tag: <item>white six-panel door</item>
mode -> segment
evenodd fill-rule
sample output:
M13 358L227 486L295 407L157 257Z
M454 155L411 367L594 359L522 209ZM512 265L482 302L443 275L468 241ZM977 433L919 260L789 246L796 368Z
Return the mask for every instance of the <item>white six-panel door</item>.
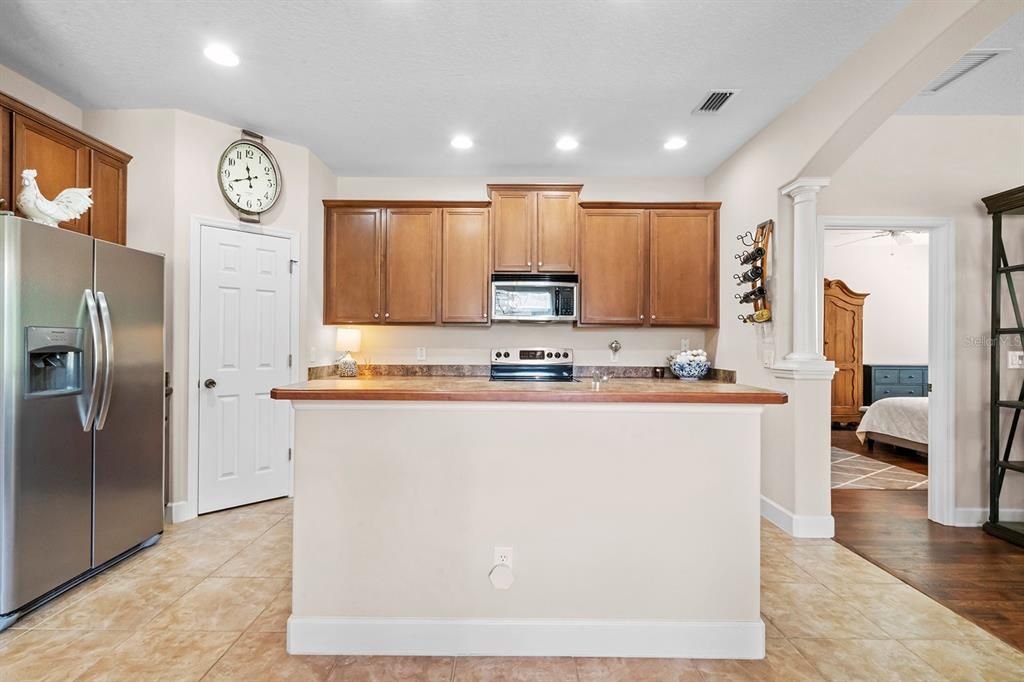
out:
M289 438L290 422L289 403L270 400L270 389L290 382L289 360L291 312L290 239L203 225L202 229L199 367L199 473L198 512L203 513L287 495L290 485Z

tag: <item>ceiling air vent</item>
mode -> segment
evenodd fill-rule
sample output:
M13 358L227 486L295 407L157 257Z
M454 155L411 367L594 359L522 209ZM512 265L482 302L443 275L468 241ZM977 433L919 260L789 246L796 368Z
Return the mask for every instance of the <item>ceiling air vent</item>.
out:
M721 89L709 91L700 105L691 112L697 114L714 114L720 111L721 109L739 90L730 90Z
M1008 49L977 49L969 51L961 57L952 65L934 79L922 90L921 94L929 95L937 93L955 81L961 78L1003 53L1009 51Z

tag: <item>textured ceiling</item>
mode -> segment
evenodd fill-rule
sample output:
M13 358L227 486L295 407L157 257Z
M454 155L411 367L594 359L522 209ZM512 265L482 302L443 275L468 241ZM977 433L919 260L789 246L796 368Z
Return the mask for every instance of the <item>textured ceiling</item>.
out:
M904 0L700 0L400 1L322 2L218 1L4 0L0 61L85 108L176 107L307 146L341 175L704 175L864 43L908 3ZM691 112L710 88L742 89L717 116L691 116ZM229 70L204 60L202 48L212 40L228 42L241 56L241 66ZM581 146L571 154L555 151L553 141L561 134L577 135ZM476 139L474 149L457 153L447 142L458 131ZM690 145L676 153L661 149L669 135L686 136Z
M981 48L1010 48L1010 52L999 56L934 94L916 96L901 108L900 114L953 115L1024 115L1024 12L1020 12L1010 19L1006 25L994 32L976 47Z

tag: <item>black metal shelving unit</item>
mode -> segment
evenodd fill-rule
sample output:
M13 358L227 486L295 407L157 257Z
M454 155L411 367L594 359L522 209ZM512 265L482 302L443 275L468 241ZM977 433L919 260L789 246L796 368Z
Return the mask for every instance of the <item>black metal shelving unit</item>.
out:
M1001 346L1004 338L1017 336L1024 348L1024 321L1012 274L1024 271L1024 264L1009 264L1003 239L1003 215L1024 214L1024 185L982 199L992 219L991 313L990 422L990 503L989 520L983 526L985 532L1024 547L1024 523L1000 521L1000 498L1007 473L1024 473L1024 461L1011 460L1010 456L1024 409L1024 380L1021 386L1016 400L1004 400L1001 396L1001 379L1000 370L1002 362ZM1002 326L1002 296L1005 289L1015 318L1013 326ZM1005 444L1001 435L1003 417L1012 414Z

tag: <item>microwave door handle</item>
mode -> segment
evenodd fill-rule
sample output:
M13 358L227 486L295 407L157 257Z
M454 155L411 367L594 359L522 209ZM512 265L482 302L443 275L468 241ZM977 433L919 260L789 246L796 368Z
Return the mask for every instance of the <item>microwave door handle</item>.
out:
M99 402L97 398L102 388L100 370L102 359L102 335L96 299L91 289L85 289L84 293L86 306L89 318L93 349L91 386L85 416L83 422L83 431L88 432L92 430L96 415Z
M560 315L561 307L560 302L561 294L561 290L559 287L555 287L554 292L554 307L552 313L553 317L557 317Z
M109 308L104 292L97 292L96 296L103 328L104 354L104 368L103 393L96 419L96 427L97 431L104 429L110 405L113 388L112 371L114 356L112 333L112 327Z

